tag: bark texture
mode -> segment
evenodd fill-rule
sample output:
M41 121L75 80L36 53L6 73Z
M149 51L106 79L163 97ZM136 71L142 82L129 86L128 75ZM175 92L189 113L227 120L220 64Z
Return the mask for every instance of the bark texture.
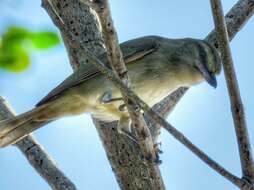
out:
M28 136L17 142L15 145L23 154L27 159L30 164L46 182L50 185L52 189L57 190L76 190L75 186L65 175L57 166L56 162L48 155L40 144L36 140L32 135L28 135ZM14 116L15 116L15 114L8 103L1 97L0 98L0 120L10 118Z

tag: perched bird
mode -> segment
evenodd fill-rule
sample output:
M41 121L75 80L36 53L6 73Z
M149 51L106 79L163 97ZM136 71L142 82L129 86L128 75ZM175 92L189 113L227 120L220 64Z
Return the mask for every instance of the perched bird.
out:
M152 106L161 100L179 87L189 87L205 80L215 88L217 85L215 75L219 73L221 69L220 58L215 48L214 48L205 41L201 40L188 38L182 39L172 39L156 36L147 36L125 42L120 45L134 92L149 105ZM130 126L130 119L128 113L124 108L124 103L121 97L121 93L110 80L106 79L104 75L93 65L83 65L66 79L37 104L35 108L18 116L6 120L0 121L0 146L2 147L14 143L31 132L40 127L63 116L80 114L85 112L90 113L95 117L104 120L119 120L118 125L118 131L121 132ZM105 53L98 58L108 67L110 67Z

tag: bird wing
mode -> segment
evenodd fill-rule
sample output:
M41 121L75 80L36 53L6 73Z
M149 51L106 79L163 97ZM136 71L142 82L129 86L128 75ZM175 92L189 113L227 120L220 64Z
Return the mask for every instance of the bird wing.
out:
M100 74L100 71L92 64L87 64L85 65L81 65L79 69L77 70L67 78L59 85L55 88L46 96L38 103L37 102L36 106L39 106L50 101L55 99L55 98L66 90L68 89L76 86L83 82L84 82ZM159 43L155 36L149 36L140 38L128 41L121 44L120 43L120 47L122 51L124 60L126 64L129 64L136 60L140 59L149 54L153 52L159 47ZM98 57L109 69L111 67L110 66L107 60L107 56L106 53L105 53Z

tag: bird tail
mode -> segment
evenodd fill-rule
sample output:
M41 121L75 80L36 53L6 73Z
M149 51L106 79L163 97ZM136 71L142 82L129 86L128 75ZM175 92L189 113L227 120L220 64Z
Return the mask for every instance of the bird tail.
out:
M0 122L0 147L4 147L8 145L13 144L20 140L29 134L33 131L54 120L48 120L44 119L43 115L47 109L47 104L35 108L32 110L15 117L1 121Z

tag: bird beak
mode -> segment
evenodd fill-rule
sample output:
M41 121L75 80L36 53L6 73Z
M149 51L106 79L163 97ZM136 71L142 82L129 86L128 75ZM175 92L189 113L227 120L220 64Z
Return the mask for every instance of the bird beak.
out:
M215 75L210 72L204 64L203 64L199 61L197 61L196 64L197 67L202 74L205 79L208 83L209 84L213 87L216 88L217 86L217 81Z

